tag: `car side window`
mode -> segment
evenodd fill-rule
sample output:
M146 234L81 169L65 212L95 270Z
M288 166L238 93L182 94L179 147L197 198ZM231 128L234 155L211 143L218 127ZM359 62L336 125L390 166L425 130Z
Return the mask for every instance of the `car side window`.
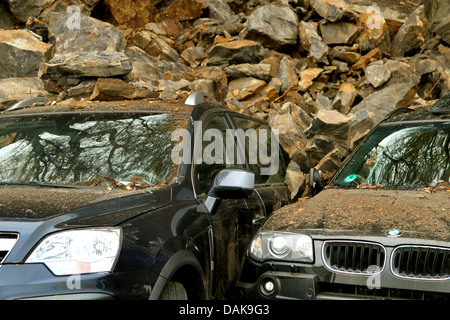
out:
M255 173L255 184L264 184L283 183L286 172L286 164L282 149L279 145L277 138L272 131L269 126L257 121L236 115L231 115L238 129L235 134L238 145L244 148L246 158L249 164L249 168Z
M234 145L227 144L226 134L229 127L224 117L220 114L206 120L198 122L197 126L201 126L201 138L198 134L195 142L201 142L201 152L195 152L194 158L195 170L195 175L197 179L197 183L199 194L207 193L216 174L223 169L231 167L243 167L243 165L236 163L236 149ZM231 152L233 152L233 158L230 159Z

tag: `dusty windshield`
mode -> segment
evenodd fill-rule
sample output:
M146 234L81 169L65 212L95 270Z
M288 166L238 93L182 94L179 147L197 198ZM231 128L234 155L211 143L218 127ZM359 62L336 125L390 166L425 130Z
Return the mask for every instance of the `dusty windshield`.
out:
M450 121L437 121L437 122L400 124L386 124L379 127L367 140L336 178L334 185L351 188L362 187L377 187L397 189L412 189L436 186L440 182L448 183L450 179Z
M0 123L0 183L4 184L33 183L78 186L96 186L107 187L111 186L127 188L133 187L146 188L164 183L172 175L175 168L171 159L171 154L175 142L171 141L171 133L176 129L185 126L186 116L163 113L150 114L82 115L49 116L38 118L28 118L2 119Z

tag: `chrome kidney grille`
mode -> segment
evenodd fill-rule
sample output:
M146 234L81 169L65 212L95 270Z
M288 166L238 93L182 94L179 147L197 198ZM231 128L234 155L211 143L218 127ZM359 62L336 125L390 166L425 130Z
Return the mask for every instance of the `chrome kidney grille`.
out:
M2 264L16 243L19 235L15 234L5 233L0 233L0 265Z
M393 274L399 277L428 280L445 280L450 279L450 249L426 246L398 246L393 252L391 258L391 267Z
M381 273L385 266L386 260L386 250L382 245L374 243L354 241L325 241L322 248L322 257L326 267L330 270L334 272L357 274L377 274Z

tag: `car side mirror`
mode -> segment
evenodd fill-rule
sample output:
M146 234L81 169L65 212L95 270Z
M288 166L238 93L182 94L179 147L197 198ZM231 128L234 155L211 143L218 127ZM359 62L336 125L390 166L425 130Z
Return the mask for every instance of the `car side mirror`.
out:
M221 199L244 199L250 197L254 190L255 182L255 177L254 173L244 169L230 168L222 170L217 174L209 191L205 204L211 214L215 209Z
M308 184L310 188L313 192L314 193L321 191L323 188L322 184L323 180L323 173L315 168L311 168L310 171L309 176L309 180Z

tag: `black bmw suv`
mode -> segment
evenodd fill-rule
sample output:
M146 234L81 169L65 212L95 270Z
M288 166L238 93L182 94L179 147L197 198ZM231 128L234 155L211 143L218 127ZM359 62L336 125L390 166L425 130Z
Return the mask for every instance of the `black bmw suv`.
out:
M370 132L346 160L327 186L320 191L320 174L313 168L310 174L310 187L320 192L314 197L282 208L273 214L255 236L249 248L238 286L242 296L253 299L393 299L450 300L450 95L447 95L428 110L397 109Z
M284 180L286 166L276 136L262 121L242 115L215 103L204 101L202 93L194 93L183 103L166 103L146 101L103 102L90 105L74 103L27 108L14 107L0 115L0 299L203 299L226 298L236 282L242 257L255 232L272 212L289 202L289 192ZM255 157L255 144L262 148Z

